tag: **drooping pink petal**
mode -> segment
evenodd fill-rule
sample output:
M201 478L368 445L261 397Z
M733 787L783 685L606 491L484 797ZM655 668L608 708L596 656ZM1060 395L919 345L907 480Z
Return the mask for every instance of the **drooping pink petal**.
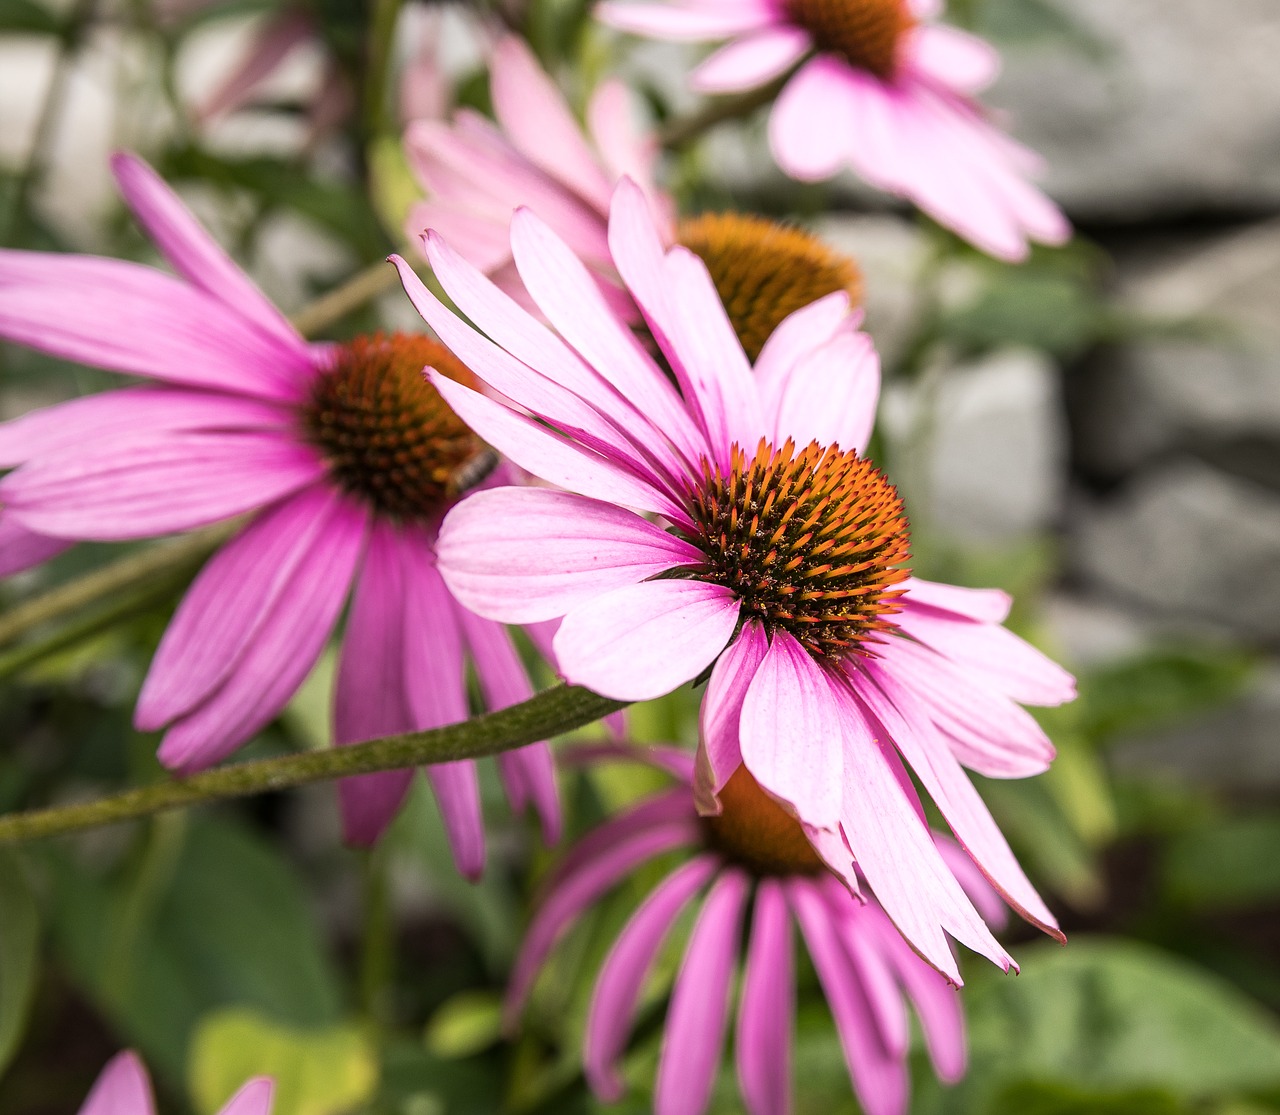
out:
M791 1067L795 1004L794 970L790 921L782 885L778 879L764 879L757 885L750 942L741 992L736 1035L737 1073L744 1099L750 1115L790 1115Z
M656 188L655 175L660 149L652 132L637 127L634 117L633 94L625 83L616 79L606 79L597 86L587 106L587 122L592 139L603 159L613 183L624 177L631 178L663 211L654 215L668 226L675 222L669 197Z
M717 859L703 855L677 868L648 895L617 939L606 958L593 993L584 1040L583 1060L586 1078L594 1093L606 1102L617 1102L623 1095L623 1085L615 1064L623 1051L641 989L661 945L676 918L719 867Z
M753 618L744 624L738 636L717 660L712 672L700 707L698 763L694 784L695 799L700 812L710 815L719 812L718 794L743 761L738 732L746 694L768 649L768 638L761 623Z
M1009 919L1009 909L970 856L953 840L934 831L934 842L948 868L957 879L987 924L994 929L1002 929L1007 926Z
M665 852L697 840L698 830L694 817L644 829L628 837L617 840L571 874L561 876L530 924L513 967L506 998L506 1012L509 1020L516 1017L533 985L536 975L560 936L589 906L641 864Z
M277 71L289 54L318 34L319 30L306 10L287 8L266 18L255 30L247 48L230 71L203 100L197 110L198 116L204 123L249 104L255 92L264 80Z
M312 371L305 347L280 340L223 303L184 282L147 267L117 260L55 253L0 251L0 337L76 362L179 385L238 393L271 400L295 401Z
M458 870L467 880L477 881L483 873L486 855L484 829L476 767L474 761L462 760L428 766L425 770L433 789Z
M802 820L815 827L834 830L841 820L842 784L845 780L841 742L841 720L831 678L787 631L775 631L768 651L752 679L742 707L739 732L743 763L764 789L791 805Z
M601 593L635 583L680 565L694 565L703 559L698 549L629 511L604 502L554 490L511 487L476 492L460 503L446 518L437 547L441 569L452 592L464 606L483 616L515 624L559 617Z
M990 813L951 752L927 718L912 718L905 710L913 705L911 693L900 684L894 674L873 663L866 667L875 684L857 686L858 697L869 707L883 732L893 740L947 820L958 839L1003 898L1026 919L1062 940L1056 920L1026 877Z
M270 1078L258 1077L247 1082L227 1103L220 1111L218 1115L270 1115L274 1090L274 1083Z
M0 579L24 571L51 559L69 548L73 543L64 539L52 538L27 530L0 511Z
M941 24L922 24L917 27L904 45L906 56L905 65L960 94L976 94L990 86L1000 73L1001 63L998 51L983 39L954 27Z
M218 762L272 720L290 699L317 660L344 604L364 542L367 512L344 501L332 505L314 544L297 567L288 588L279 595L229 677L214 694L168 729L159 751L160 761L171 769L189 773Z
M251 398L214 392L138 387L107 391L42 408L0 425L0 468L15 467L35 458L81 448L91 441L163 430L196 430L215 431L292 429L296 419L292 410Z
M135 723L140 730L156 730L188 712L218 688L238 664L283 596L287 595L334 512L335 495L324 485L315 486L281 502L257 517L208 561L182 600L159 645L141 689L135 713Z
M911 606L912 593L908 595L908 604L895 620L899 628L965 669L978 673L987 684L1019 703L1042 706L1056 706L1072 700L1077 696L1075 680L1069 673L1038 650L1002 626L955 618L929 607Z
M597 206L602 213L607 210L612 182L607 180L559 90L541 68L529 49L518 37L504 36L494 49L491 64L491 90L495 113L501 126L517 149L535 164Z
M801 928L825 995L838 1029L846 1061L859 1099L867 1115L905 1115L908 1091L908 1079L904 1059L887 1048L880 1038L866 994L840 943L831 917L816 886L806 880L796 879L787 884L787 895Z
M967 1059L964 1015L960 1000L960 992L917 956L883 912L873 906L865 910L865 919L870 931L879 938L882 953L893 967L919 1017L929 1054L938 1075L944 1083L955 1083L964 1076Z
M456 612L488 709L497 710L533 697L532 685L506 628L458 606ZM502 753L496 759L512 807L521 811L531 800L540 818L544 843L551 846L559 841L562 825L553 761L547 743L541 742Z
M900 586L906 590L906 600L937 609L945 610L975 621L999 624L1007 618L1013 601L1007 593L996 589L975 589L924 580L917 577L910 577Z
M844 146L833 138L854 133L855 122L849 95L849 68L831 56L819 55L804 65L781 91L770 114L768 125L769 144L777 164L787 175L800 181L819 181L833 176L845 162Z
M144 538L197 528L259 508L303 488L325 475L326 465L315 450L278 434L189 431L161 431L132 435L120 435L25 464L0 482L0 501L17 522L31 530L57 537L111 541Z
M790 436L799 447L816 440L822 446L838 446L843 450L865 451L873 428L880 387L880 360L870 337L864 333L842 332L827 344L801 359L786 376L774 414L775 444L780 444Z
M79 1111L79 1115L153 1115L155 1109L149 1078L145 1068L135 1052L127 1051L115 1056L105 1067Z
M745 873L731 868L723 871L711 888L695 924L674 986L668 1011L655 1084L654 1115L700 1115L705 1110L718 1067L727 1024L729 992L736 966L743 911L751 886Z
M712 94L733 93L755 88L783 75L805 55L813 44L807 32L797 27L773 26L736 40L721 48L700 64L690 75L689 84L697 92Z
M509 239L509 214L498 218L488 209L460 202L431 199L415 202L410 208L403 228L410 243L418 243L428 230L437 230L463 256L484 272L490 274L511 262Z
M667 579L639 583L606 592L566 614L553 644L560 673L571 683L582 685L604 696L630 701L654 699L697 677L725 647L736 626L739 604L728 588L700 581Z
M887 743L879 740L849 694L840 704L843 722L845 761L843 827L860 869L878 900L903 934L926 959L958 986L962 982L943 930L1007 970L1014 964L992 935L941 858L922 819L895 772L896 761L886 753Z
M667 773L687 785L692 782L694 775L694 755L680 747L665 745L642 745L626 743L619 739L611 742L580 744L562 750L561 755L562 762L575 765L584 765L607 759L626 762L636 762Z
M621 0L607 0L595 8L595 16L606 25L638 35L680 41L696 41L729 37L767 27L776 20L776 10L765 0L740 0L732 5L664 5L632 3Z
M111 168L123 197L152 240L177 272L189 283L220 301L277 338L283 344L297 351L300 358L305 359L305 344L295 329L199 223L178 197L150 166L132 154L118 153L111 159ZM297 21L297 14L292 12L288 18Z

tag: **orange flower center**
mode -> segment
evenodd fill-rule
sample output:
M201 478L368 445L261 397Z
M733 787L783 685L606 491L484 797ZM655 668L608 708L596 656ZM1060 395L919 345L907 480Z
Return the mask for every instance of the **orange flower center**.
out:
M856 306L862 295L862 278L854 261L828 248L822 241L807 232L760 217L732 213L708 214L680 222L676 240L704 260L737 334L753 364L769 336L787 315L821 298L845 289Z
M906 0L785 0L787 11L792 21L809 32L818 51L839 55L852 66L867 71L884 80L891 80L897 71L900 43L917 22Z
M496 457L450 408L422 372L429 365L455 381L474 387L476 381L470 372L439 343L422 335L398 334L361 336L339 347L332 367L319 376L301 413L306 435L324 454L337 481L350 492L368 501L376 510L402 520L426 520L438 515L444 505L484 478L496 465Z
M700 818L706 844L728 859L744 867L757 876L814 875L825 869L825 865L810 843L797 820L765 792L745 767L739 767L720 792L722 811L719 815Z
M771 634L779 629L789 632L816 657L838 658L851 653L870 653L866 645L893 626L887 617L898 610L896 585L908 576L909 542L903 504L895 489L871 462L853 452L812 444L798 453L790 439L777 450L762 439L753 458L735 446L729 475L704 462L704 482L689 496L695 526L690 539L706 554L706 563L693 571L699 578L726 586L741 599L743 619L758 618Z

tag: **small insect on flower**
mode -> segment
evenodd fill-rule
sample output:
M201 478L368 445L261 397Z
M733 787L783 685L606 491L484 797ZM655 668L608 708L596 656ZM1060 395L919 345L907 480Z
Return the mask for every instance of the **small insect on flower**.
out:
M1053 746L1020 704L1058 704L1075 694L1071 676L1001 626L1009 601L1003 594L935 584L909 575L907 524L895 489L865 457L879 391L879 362L842 289L796 311L776 327L751 365L704 262L685 247L666 248L642 190L624 179L614 196L609 229L612 257L662 359L613 311L587 268L546 224L526 209L512 219L512 252L523 284L548 326L517 306L436 235L428 236L429 260L458 312L439 302L401 261L406 290L445 344L494 392L488 395L434 374L440 393L481 437L533 474L563 489L492 487L467 496L445 518L438 545L439 570L458 599L489 619L523 623L561 619L553 650L564 678L621 701L653 699L710 671L703 700L696 796L704 813L718 813L725 788L741 767L797 820L823 862L855 888L854 860L888 915L921 954L956 983L960 979L948 933L1007 968L1013 962L992 936L933 844L902 761L910 766L963 845L1003 897L1033 923L1058 936L1054 918L1027 879L961 766L1009 778L1043 771L1053 757Z

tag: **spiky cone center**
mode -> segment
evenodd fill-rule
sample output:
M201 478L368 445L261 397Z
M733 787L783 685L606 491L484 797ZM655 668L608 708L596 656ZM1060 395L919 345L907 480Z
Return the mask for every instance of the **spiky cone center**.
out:
M862 298L862 276L853 260L833 250L810 233L757 216L721 212L683 220L678 227L676 240L704 260L733 326L750 360L754 363L769 336L789 314L837 291L846 291L855 306Z
M917 22L906 0L785 0L787 12L791 20L809 33L818 51L838 55L852 66L869 72L883 80L891 80L897 72L902 41Z
M377 511L403 521L427 521L437 517L451 501L482 479L497 463L494 454L457 416L423 374L427 366L460 383L475 387L475 376L439 343L420 334L377 334L358 337L338 347L331 366L318 376L301 414L306 435L322 452L336 481L350 493L368 502Z
M789 876L818 874L826 867L806 836L798 820L764 791L744 766L740 766L718 794L722 810L718 815L701 817L700 822L706 844L726 859L743 867L756 876Z
M897 585L908 576L909 545L908 526L899 493L871 462L855 453L813 443L799 452L790 438L778 449L762 438L753 457L734 445L728 474L704 461L702 484L689 494L694 529L687 533L706 558L691 574L730 589L741 602L742 620L759 619L771 636L780 629L793 635L815 658L835 660L853 654L874 654L871 644L893 627L891 616L899 610Z

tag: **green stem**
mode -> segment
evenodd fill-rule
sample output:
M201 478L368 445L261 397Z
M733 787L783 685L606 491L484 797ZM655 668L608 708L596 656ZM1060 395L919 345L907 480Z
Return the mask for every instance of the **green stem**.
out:
M602 697L580 687L559 685L515 706L441 728L393 736L361 744L230 765L187 778L162 782L93 801L0 816L0 845L7 845L158 814L175 808L281 790L344 777L487 756L549 738L582 727L625 707L625 703Z
M745 116L774 99L791 76L792 70L768 84L736 96L714 98L695 114L668 121L658 132L660 143L668 149L677 150L686 146L719 124Z
M293 324L304 336L313 337L384 292L394 288L398 282L398 273L395 267L384 261L379 261L358 273L341 286L316 300L291 318Z

